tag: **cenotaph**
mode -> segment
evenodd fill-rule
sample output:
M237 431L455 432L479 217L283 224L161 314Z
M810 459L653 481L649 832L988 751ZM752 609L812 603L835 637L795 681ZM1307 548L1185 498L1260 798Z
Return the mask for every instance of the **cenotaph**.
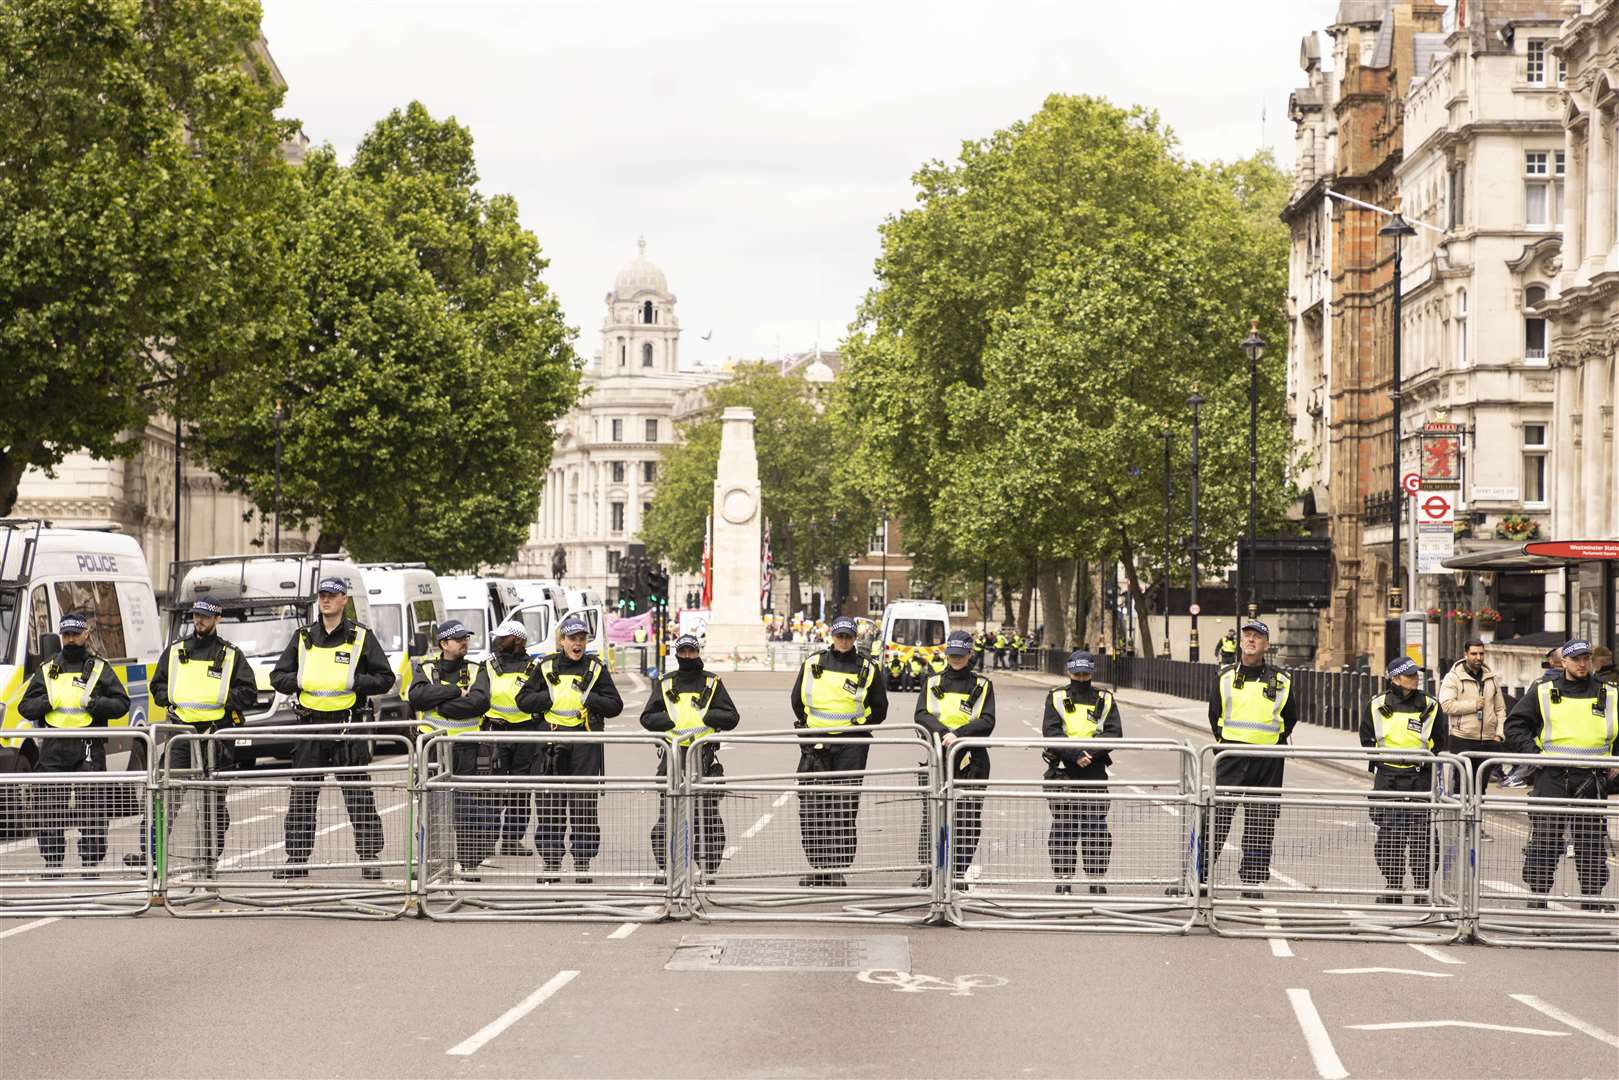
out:
M762 524L759 477L754 435L755 415L750 407L728 407L722 413L722 439L714 488L712 555L713 595L704 651L708 666L732 669L765 664L768 658L768 645L761 618L761 540Z

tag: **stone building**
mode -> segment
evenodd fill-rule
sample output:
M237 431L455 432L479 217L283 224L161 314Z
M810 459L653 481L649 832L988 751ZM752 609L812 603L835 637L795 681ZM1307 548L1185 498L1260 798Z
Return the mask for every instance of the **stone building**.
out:
M1563 0L1469 0L1449 13L1443 45L1429 56L1419 35L1416 72L1405 97L1403 158L1394 170L1402 212L1420 228L1403 243L1403 470L1417 470L1422 428L1428 422L1459 424L1463 453L1457 505L1457 554L1501 546L1506 540L1550 533L1554 375L1548 367L1547 326L1542 306L1559 272L1566 161L1562 124L1562 66L1554 55ZM1538 634L1562 623L1561 597L1541 573L1454 574L1444 570L1420 576L1409 610L1475 611L1490 608L1503 614L1497 638ZM1457 657L1466 637L1484 627L1447 619L1430 647L1438 657Z

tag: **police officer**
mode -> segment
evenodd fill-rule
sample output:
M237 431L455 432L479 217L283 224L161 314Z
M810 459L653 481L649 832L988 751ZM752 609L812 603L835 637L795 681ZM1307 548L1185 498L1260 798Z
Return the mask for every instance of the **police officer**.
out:
M1222 636L1216 644L1215 649L1217 663L1222 666L1229 665L1236 663L1238 655L1237 634L1236 629L1230 629Z
M1561 674L1537 682L1514 706L1505 724L1506 740L1514 753L1594 757L1619 755L1619 689L1592 676L1592 649L1587 641L1574 638L1560 647ZM1530 810L1531 835L1524 854L1523 881L1536 896L1528 907L1545 910L1564 843L1565 829L1570 835L1585 911L1613 911L1613 904L1598 900L1608 883L1605 822L1595 811L1587 815ZM1536 770L1530 799L1605 801L1607 782L1619 777L1619 770L1560 766L1541 766Z
M906 689L917 692L921 687L927 669L921 646L916 646L912 651L908 660L908 676Z
M216 630L224 609L212 598L200 597L191 605L192 635L170 643L155 663L147 690L152 704L165 710L168 723L184 725L191 731L206 733L240 722L241 714L257 704L257 686L254 671L240 649L220 636ZM226 791L221 787L203 792L202 826L203 850L198 853L210 874L224 848L224 839L230 823ZM212 749L212 767L228 768L232 762L230 743L221 739L202 744L183 740L170 747L169 764L176 770L190 770L194 763L194 751ZM170 835L183 806L184 788L169 793L165 810ZM144 863L148 829L143 820L141 832L142 853L126 853L125 865L136 866Z
M966 631L952 631L943 646L948 668L942 673L929 675L919 694L912 722L935 735L947 756L947 766L955 779L970 781L988 780L990 773L989 753L984 746L950 753L957 740L988 737L994 732L996 713L993 683L985 676L970 671L971 637ZM980 840L983 798L982 794L959 797L951 826L953 874L958 881L964 878L973 861ZM926 886L926 879L918 878L918 886Z
M1386 669L1392 688L1370 700L1359 724L1360 744L1381 749L1433 753L1448 746L1449 733L1447 719L1437 700L1420 689L1419 668L1410 657L1397 657ZM1378 829L1373 855L1389 889L1376 900L1382 904L1402 904L1407 862L1418 895L1429 889L1431 823L1428 810L1399 809L1397 801L1383 802L1374 802L1370 815ZM1410 792L1414 800L1423 800L1432 790L1433 766L1405 761L1377 761L1371 765L1374 776L1373 791Z
M343 724L361 720L367 697L386 694L398 680L376 635L346 616L348 586L342 578L326 577L317 586L318 619L297 630L269 675L273 689L295 699L298 722L312 724ZM325 770L368 758L366 744L307 739L294 743L291 768L314 772L313 782L303 781L292 786L285 824L286 866L271 874L278 879L306 878L315 835L315 817ZM362 864L375 864L383 847L383 832L372 789L359 783L339 783L354 836L355 850ZM381 868L375 865L361 865L362 879L381 880Z
M1044 779L1103 785L1108 778L1111 751L1088 747L1088 740L1123 738L1122 719L1114 694L1093 687L1095 661L1088 651L1076 650L1065 663L1069 685L1052 690L1046 697L1042 726L1042 738L1072 740L1072 747L1048 748L1042 753L1048 765ZM1076 848L1082 849L1085 875L1097 878L1106 874L1110 864L1112 838L1107 823L1109 803L1105 798L1079 798L1084 789L1053 785L1047 787L1052 818L1048 839L1048 850L1053 873L1060 880L1055 890L1058 895L1072 895L1071 879L1076 870ZM1106 885L1094 882L1089 885L1089 894L1106 894Z
M31 725L57 729L106 728L111 721L127 715L131 700L110 663L90 649L88 616L76 612L63 615L58 626L62 649L33 673L16 708ZM70 820L77 822L79 833L77 848L82 868L98 867L106 857L108 813L104 791L91 786L50 784L35 789L37 844L46 867L43 877L60 878L66 850L65 829ZM106 771L106 744L103 738L40 738L40 755L34 770L41 773Z
M1022 655L1026 647L1026 640L1020 631L1013 634L1010 641L1010 667L1014 670L1020 670Z
M1002 669L1006 668L1006 651L1008 647L1008 638L1004 627L995 633L992 645L994 657L993 669Z
M674 756L676 768L684 767L684 754L698 737L709 732L734 730L739 722L739 712L719 677L706 671L700 653L700 643L695 635L681 634L675 641L676 670L661 677L653 687L639 720L647 731L668 732L673 753L660 750L657 776L664 777ZM718 871L726 842L725 824L719 813L719 795L704 793L697 800L695 851L702 873L710 877ZM649 837L662 882L665 860L666 805L660 803L659 815ZM724 775L713 740L700 743L700 775L705 778Z
M888 675L892 689L903 692L904 686L906 663L896 651L888 656Z
M831 645L805 659L790 691L790 704L795 716L795 726L806 730L797 773L808 776L828 772L857 772L865 769L869 748L865 743L822 744L811 741L819 736L870 738L868 729L885 721L889 706L883 682L873 664L854 649L856 627L853 618L838 617L830 627ZM858 791L861 776L801 782L840 789L825 793L814 793L801 785L799 818L802 845L809 863L817 871L799 878L800 887L844 887L847 883L842 871L852 864L857 848Z
M1297 707L1291 696L1291 677L1265 660L1270 638L1267 624L1252 618L1241 625L1238 663L1222 668L1208 707L1209 723L1218 743L1260 746L1286 744L1297 721ZM1241 893L1245 899L1263 899L1258 886L1268 880L1278 806L1249 794L1243 804L1242 860L1238 878L1249 887ZM1279 758L1253 758L1216 754L1216 785L1281 788L1284 776L1284 762ZM1231 828L1236 807L1226 803L1215 808L1208 850L1199 861L1200 880L1206 883L1210 864L1219 858Z
M927 666L932 675L942 674L948 667L945 650L941 645L930 653L927 659Z
M623 701L603 661L585 650L590 628L582 616L568 615L557 628L558 651L538 664L517 698L518 709L539 716L538 730L576 736L604 730L604 722L623 711ZM575 881L590 884L589 866L600 850L599 791L552 791L539 793L535 843L544 864L544 873L536 879L540 884L557 884L564 851L571 851ZM547 742L533 759L532 774L554 782L567 777L591 778L604 775L603 747L600 742L569 739L565 742Z
M973 634L972 643L973 652L972 661L973 670L982 672L986 640L986 635L981 629Z
M491 644L491 655L484 662L490 697L489 709L484 722L484 730L505 733L530 733L540 730L537 719L517 705L517 697L539 664L527 653L527 630L521 621L510 619L496 627ZM531 856L535 852L525 841L531 815L532 791L523 790L507 792L501 801L502 816L498 854L512 856ZM531 740L515 739L509 742L496 743L493 770L496 775L518 778L513 783L524 783L531 774L538 746Z
M412 659L407 701L417 717L419 733L450 736L447 748L444 742L432 744L439 771L447 757L452 781L479 775L480 742L454 739L456 735L479 731L490 705L489 678L483 664L471 664L466 660L472 633L460 620L448 619L440 625L436 637L440 655ZM493 816L479 792L452 786L451 812L455 836L455 856L463 879L477 881L477 868L496 846Z

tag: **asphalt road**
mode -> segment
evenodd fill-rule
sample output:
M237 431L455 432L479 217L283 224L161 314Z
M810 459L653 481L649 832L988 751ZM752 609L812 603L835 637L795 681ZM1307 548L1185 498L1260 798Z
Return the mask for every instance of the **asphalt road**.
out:
M11 1076L1142 1076L1619 1076L1619 962L1613 953L1389 942L1219 938L1201 929L1179 934L972 931L937 927L769 921L728 923L346 921L290 918L178 919L157 911L137 919L0 919L0 1075ZM803 869L795 800L747 794L748 777L793 769L797 750L785 745L726 751L727 775L745 792L722 800L729 848L714 891L788 882ZM908 970L666 970L683 938L710 934L838 939L897 934L909 951ZM1047 896L1044 799L1007 794L987 801L975 892L987 906ZM1344 888L1376 885L1363 809L1307 818L1279 834L1275 878ZM1149 784L1166 772L1149 754L1119 755L1115 774L1147 793L1114 809L1116 899L1143 904L1160 865L1143 850L1175 841L1181 826ZM856 864L873 890L905 891L918 818L913 800L872 791L862 797L862 841ZM647 795L632 791L604 798L604 848L592 869L627 885L652 872ZM245 867L280 863L280 801L267 789L235 805L226 855ZM730 677L746 728L785 727L787 675ZM1037 679L999 678L1000 736L1035 735L1042 696ZM1162 712L1127 705L1126 736L1197 740L1198 707L1163 703ZM337 862L352 857L352 839L340 802L323 799L317 852ZM1288 783L1351 792L1367 785L1354 771L1311 765L1292 768ZM1035 783L1043 769L1036 750L996 750L994 777ZM640 777L652 772L651 749L612 746L608 773ZM534 858L498 857L488 882L532 880ZM915 750L897 743L873 750L872 764L915 765ZM632 731L646 687L626 681L627 714L609 730ZM1506 822L1491 857L1505 870L1522 844ZM383 815L387 859L404 844L403 812ZM128 848L136 831L129 822L113 829L114 852ZM12 868L29 854L24 846L0 858ZM1324 848L1304 841L1323 830L1334 839ZM843 896L798 911L839 909ZM897 695L898 721L914 699Z

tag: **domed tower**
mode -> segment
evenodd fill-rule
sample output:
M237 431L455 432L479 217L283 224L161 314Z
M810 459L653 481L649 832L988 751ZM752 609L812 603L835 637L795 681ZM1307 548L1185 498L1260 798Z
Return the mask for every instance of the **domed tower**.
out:
M673 374L678 371L679 324L675 312L675 297L669 291L664 272L645 258L646 241L643 236L638 242L639 255L619 271L613 289L606 297L607 312L604 320L600 375L607 377L626 375Z

